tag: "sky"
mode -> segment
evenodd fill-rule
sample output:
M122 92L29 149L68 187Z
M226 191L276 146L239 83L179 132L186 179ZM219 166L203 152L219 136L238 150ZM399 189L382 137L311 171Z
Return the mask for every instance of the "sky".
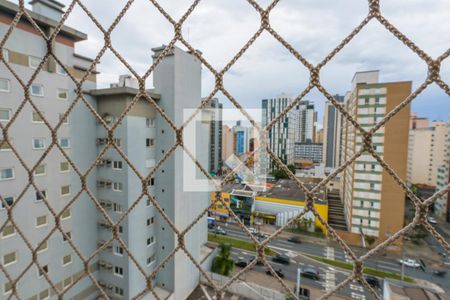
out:
M281 0L270 15L271 26L312 64L317 64L353 30L368 13L367 0ZM331 94L343 94L351 88L351 80L355 71L380 70L380 81L413 81L413 90L425 80L427 73L427 66L418 56L400 42L376 20L372 20L355 38L322 69L320 81ZM257 40L231 68L224 77L224 87L246 108L260 108L262 99L276 96L283 93L296 97L308 84L309 72L295 57L266 31ZM246 0L202 0L183 25L183 35L193 47L200 50L206 60L219 70L225 66L258 29L260 24L259 14ZM450 2L446 0L380 0L383 15L416 44L434 58L450 48ZM112 34L112 45L140 75L152 65L151 48L169 43L173 36L173 27L148 0L135 0ZM413 101L412 111L434 120L448 120L450 109L450 97L434 84ZM103 35L81 8L77 5L65 24L88 34L88 40L76 44L76 52L89 57L95 57L103 45ZM83 4L88 8L103 26L108 27L127 2L123 0L82 0ZM102 58L99 67L99 87L104 87L117 80L119 74L129 73L119 60L108 50ZM191 4L193 0L159 0L160 5L173 17L178 20ZM314 102L319 114L318 122L322 124L324 97L316 89L303 98ZM202 95L207 96L214 88L214 78L207 69L203 67L202 80ZM441 77L450 85L450 57L441 66ZM229 109L233 106L222 93L216 95ZM258 0L265 7L272 1ZM59 0L68 6L70 0Z

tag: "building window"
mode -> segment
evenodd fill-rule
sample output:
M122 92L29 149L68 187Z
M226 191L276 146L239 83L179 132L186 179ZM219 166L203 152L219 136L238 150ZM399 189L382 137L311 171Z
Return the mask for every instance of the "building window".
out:
M42 117L40 116L44 114L42 113L44 112L39 112L42 114L40 115L38 112L34 111L32 113L32 122L37 123L43 123L44 121Z
M8 282L4 284L4 295L6 295L12 292L12 283L10 282Z
M119 255L117 256L122 256L124 252L123 248L120 246L115 246L114 249L114 254Z
M115 191L119 191L120 193L123 189L123 187L122 183L118 182L113 182L113 190Z
M43 138L33 138L32 142L33 146L33 149L36 150L41 150L45 148L45 139Z
M147 226L149 226L153 224L154 224L154 217L150 217L152 218L147 219Z
M42 165L38 165L34 171L34 175L37 176L42 176L46 174L46 165L44 164L40 164Z
M0 111L0 122L5 122L10 120L11 112L11 110L9 109L1 108Z
M44 89L43 85L39 84L32 84L30 90L32 96L44 97Z
M0 140L0 151L9 151L13 150L11 148L11 139L8 143L7 140L1 139Z
M2 197L3 201L0 201L0 209L4 209L5 207L5 205L9 207L14 203L14 197L10 196L6 197Z
M65 266L71 263L72 263L72 257L69 253L68 255L64 256L62 260L63 267L64 266Z
M49 297L50 293L49 295L49 291L48 289L44 291L39 294L39 300L45 300L49 299L50 295Z
M123 296L124 294L124 290L122 288L115 286L115 287L114 291L116 295Z
M70 148L70 142L69 138L60 138L59 140L59 144L61 147L61 148L65 149Z
M71 285L73 281L72 282L72 277L68 277L70 278L66 278L63 282L63 287L66 288Z
M4 255L3 256L3 266L7 266L13 264L17 261L16 252L10 252L12 253L8 253Z
M149 147L154 146L154 139L147 138L146 141L146 147Z
M70 195L70 185L64 185L66 186L62 186L60 189L61 196L65 196Z
M67 209L62 213L61 218L62 219L67 219L71 217L71 214L70 209Z
M37 69L42 60L41 58L33 56L29 56L28 59L28 63L30 68L35 69Z
M9 50L4 48L3 47L2 52L3 58L5 62L9 62Z
M43 274L48 274L49 272L49 270L48 265L44 265L44 266L41 267L43 268L38 268L38 278L41 278L45 275Z
M154 186L155 184L155 178L151 178L149 182L149 184L150 186Z
M67 124L69 123L68 118L69 117L64 117L64 114L60 113L59 116L59 121L63 120L62 121L63 124Z
M147 241L147 246L148 246L154 243L154 236L152 236L148 238Z
M69 172L70 170L70 165L66 160L65 162L61 162L60 165L60 172L62 173Z
M121 161L113 161L113 169L117 170L121 170L123 167L123 162Z
M56 72L57 74L66 76L67 74L67 73L61 65L57 64L56 67Z
M3 229L2 234L2 238L4 238L12 236L15 234L15 229L13 225L11 224L6 225Z
M67 242L69 238L70 240L71 238L71 232L65 232L65 233L68 237L67 239L65 235L61 235L63 236L63 243Z
M37 250L37 253L41 253L47 251L48 249L48 241L46 241L40 245Z
M0 79L0 92L10 92L10 81L9 79L1 78Z
M68 100L68 90L66 89L57 89L57 98L60 100Z
M47 216L45 215L41 216L40 216L36 218L36 227L42 227L47 225Z
M4 169L0 169L0 181L9 180L14 179L14 169L12 168L2 168Z
M151 198L147 198L146 202L147 206L151 206L152 204L151 200L149 199Z
M147 265L149 265L153 263L153 261L154 263L156 259L155 255L153 255L147 258Z
M114 269L114 274L118 276L123 277L123 268L121 267L115 266Z
M37 191L35 195L36 195L36 201L40 201L44 200L45 197L46 199L46 191L44 190L40 191L39 192Z

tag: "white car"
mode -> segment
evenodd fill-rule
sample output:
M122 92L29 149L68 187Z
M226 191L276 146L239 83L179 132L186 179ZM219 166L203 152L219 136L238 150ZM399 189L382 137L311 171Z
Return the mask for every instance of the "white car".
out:
M257 230L255 228L251 227L248 228L248 229L251 234L256 234L257 232Z
M415 268L419 268L420 266L420 265L416 260L412 259L401 259L400 258L399 263L409 267Z
M437 224L437 223L436 219L432 217L428 217L427 219L428 223L433 224L433 225L436 224Z

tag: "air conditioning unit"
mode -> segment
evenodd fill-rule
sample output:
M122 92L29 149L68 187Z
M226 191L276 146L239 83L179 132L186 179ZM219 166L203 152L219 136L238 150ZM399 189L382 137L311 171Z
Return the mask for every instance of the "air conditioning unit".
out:
M96 144L99 145L103 145L107 143L107 139L105 138L97 138Z
M107 221L103 220L100 220L98 223L99 226L105 228L110 229L112 227L111 224L110 225Z
M100 268L109 269L107 270L112 270L112 266L113 268L112 264L106 261L102 260L100 260L99 263L98 262Z
M100 180L98 181L97 182L97 187L104 187L106 185L106 181L104 180Z
M110 209L112 208L113 203L111 201L107 200L102 200L101 199L100 204L103 208Z
M99 248L102 247L106 244L107 244L107 241L103 240L98 242L98 246ZM110 242L106 247L107 250L111 250L112 249L112 245Z
M107 167L111 167L112 164L112 160L108 159L104 159L103 161L104 163Z
M105 182L105 186L108 188L111 188L112 186L112 181L109 181L109 180Z
M104 160L100 160L97 162L97 166L104 166L105 165L105 161Z

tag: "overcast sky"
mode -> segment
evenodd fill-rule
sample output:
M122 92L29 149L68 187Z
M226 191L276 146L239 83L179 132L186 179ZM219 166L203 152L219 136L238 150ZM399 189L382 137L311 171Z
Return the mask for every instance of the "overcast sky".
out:
M272 12L270 20L273 28L290 43L307 59L314 64L322 60L368 13L367 0L281 0ZM355 39L324 68L321 74L322 84L333 94L343 94L350 89L350 82L355 71L380 69L382 81L401 81L412 80L414 88L424 81L428 70L424 62L378 23L374 19ZM247 108L260 108L262 98L273 97L283 92L296 97L307 85L309 73L301 64L268 33L264 32L256 42L232 68L225 77L224 84L228 91ZM205 58L218 69L222 68L238 51L259 27L259 14L244 0L202 0L185 23L183 33L192 45L203 52ZM383 15L419 46L434 58L450 48L450 0L381 0ZM173 36L173 29L148 0L136 0L112 34L113 45L141 75L151 64L151 48L168 43ZM412 110L432 119L448 119L450 107L450 98L436 86L432 86L414 101ZM83 11L78 6L68 19L66 24L90 35L88 40L77 44L76 52L94 58L103 44L103 36ZM126 2L122 0L82 0L85 4L105 27L109 26ZM128 73L126 69L108 50L97 67L100 72L99 85L104 86L116 81L118 74ZM159 0L160 4L178 20L193 0ZM324 99L316 90L304 98L315 102L321 124ZM214 79L204 67L202 93L205 97L213 89ZM441 69L442 76L450 85L450 60L448 58ZM232 107L223 95L219 94L226 107ZM260 0L261 5L266 6L270 1ZM66 5L70 0L62 0Z

